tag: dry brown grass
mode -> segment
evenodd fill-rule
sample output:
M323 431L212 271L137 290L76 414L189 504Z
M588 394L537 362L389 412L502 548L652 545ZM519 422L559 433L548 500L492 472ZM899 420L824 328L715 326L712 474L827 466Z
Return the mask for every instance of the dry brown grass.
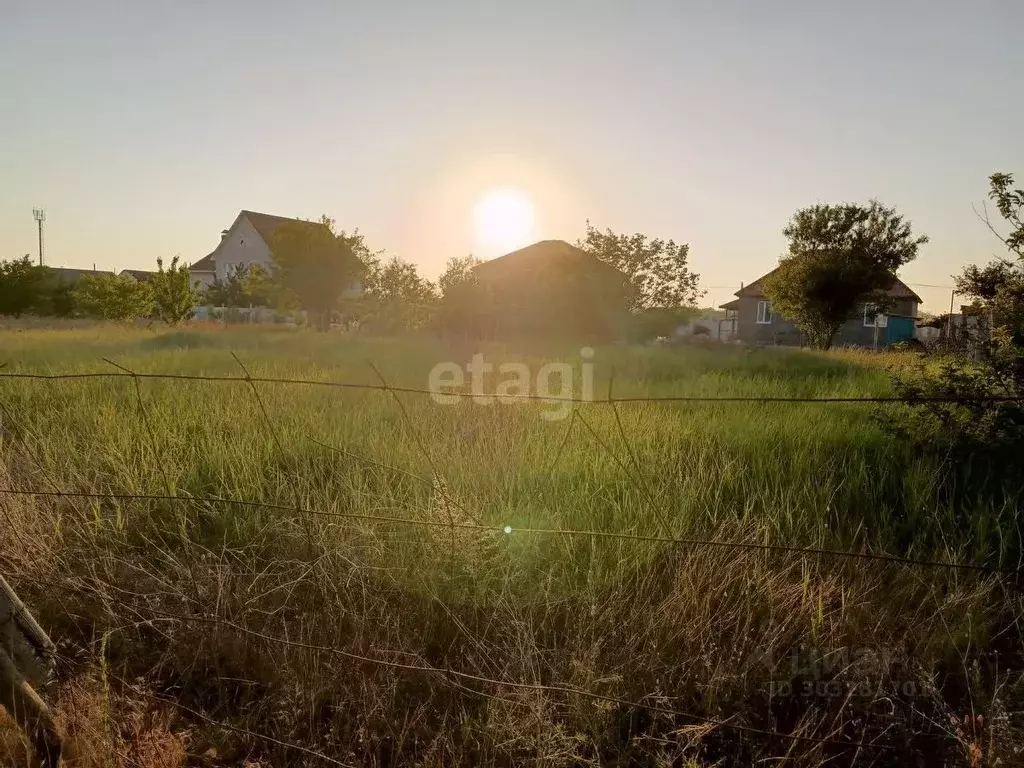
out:
M57 713L71 743L69 765L321 766L317 753L351 766L491 766L934 765L992 766L1018 764L1024 698L1020 594L994 575L786 553L522 532L526 524L656 534L651 498L689 535L737 542L870 547L941 558L1012 558L1016 538L1012 508L948 510L936 503L936 468L909 460L854 409L634 409L622 416L643 470L632 477L580 430L570 437L515 408L411 412L430 462L389 399L263 389L278 434L270 435L246 385L198 390L147 383L144 398L160 444L147 438L130 381L4 389L0 400L16 417L2 420L0 486L106 493L175 491L236 496L357 514L424 518L444 525L431 529L213 503L194 504L0 494L0 567L60 646ZM798 352L720 359L707 350L706 371L684 392L811 392ZM159 341L159 368L185 359L203 371L218 370L219 335ZM686 361L654 354L626 361L638 391L672 392ZM860 393L863 375L814 357L824 394ZM364 453L377 463L358 462L309 442L311 436ZM621 446L613 417L586 413L607 442ZM480 521L512 524L513 535L447 526ZM388 466L430 477L431 462L440 466L441 481L422 483ZM18 335L44 369L50 358ZM349 381L355 374L324 369L315 374ZM17 751L9 730L0 730L0 746Z
M961 753L966 765L995 765L1015 741L1014 727L999 715L999 691L1017 683L1014 671L988 666L971 651L979 639L963 617L988 615L994 627L1021 606L992 579L920 573L900 567L788 557L762 552L727 553L710 548L662 550L655 560L580 594L556 594L544 584L517 585L511 563L489 549L487 538L457 539L459 564L452 568L448 540L422 548L417 566L457 582L473 581L473 566L507 571L501 586L467 601L462 587L429 578L419 587L395 566L390 538L356 527L318 527L314 561L298 522L281 521L247 547L213 551L151 531L145 560L136 546L107 538L64 507L57 558L20 563L16 584L62 643L64 685L58 705L59 719L74 746L72 766L181 765L188 758L206 765L315 765L307 755L198 720L159 700L167 698L238 728L305 747L353 765L558 765L744 763L774 755L796 765L846 764L859 758L890 765L912 753L944 760ZM494 680L539 682L696 714L740 726L840 741L878 741L891 749L861 753L833 745L766 737L656 711L552 691L527 690L352 660L340 654L459 671ZM757 528L749 524L713 532L739 540L757 541ZM4 563L18 561L20 549L8 539L0 547ZM35 519L54 520L59 507L35 503ZM599 542L580 542L571 557L595 556ZM779 685L810 686L809 693L779 695ZM962 653L975 670L958 670L952 653Z

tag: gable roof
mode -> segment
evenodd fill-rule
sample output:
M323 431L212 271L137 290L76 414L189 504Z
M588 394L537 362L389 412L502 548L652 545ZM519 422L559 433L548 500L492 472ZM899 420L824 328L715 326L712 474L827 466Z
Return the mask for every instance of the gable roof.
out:
M206 256L189 266L190 272L214 272L215 270L214 252Z
M587 252L565 241L559 240L544 240L482 263L473 268L473 273L485 278L496 277L510 270L520 271L531 271L549 268L558 264L589 265L624 279L623 274L617 269Z
M239 216L247 218L253 227L268 246L275 231L280 225L287 223L297 223L314 227L327 227L321 223L294 218L284 217L245 210L242 210Z
M106 270L84 269L61 267L47 267L53 272L62 280L70 283L77 282L83 275L104 275L113 276L114 272Z
M285 223L297 223L314 227L326 227L323 223L256 212L242 209L229 229L233 229L241 219L246 218L269 248L273 234L279 226ZM207 272L211 273L216 271L216 255L220 247L219 243L214 251L189 266L190 272ZM223 242L228 231L224 230L221 242Z
M918 295L897 277L894 277L894 281L892 285L886 293L889 297L897 299L910 299L920 304L922 300ZM777 267L739 290L734 295L741 298L750 297L755 297L759 298L764 297L763 285L763 281L775 272L779 268Z

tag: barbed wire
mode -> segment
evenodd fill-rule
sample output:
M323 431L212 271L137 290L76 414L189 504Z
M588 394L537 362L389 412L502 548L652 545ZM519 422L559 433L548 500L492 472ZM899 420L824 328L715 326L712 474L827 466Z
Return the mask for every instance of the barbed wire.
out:
M47 497L170 502L188 504L229 504L335 518L447 529L468 529L497 534L525 534L573 536L660 543L677 546L710 547L887 562L909 566L971 571L988 574L1019 574L1018 569L902 557L894 555L762 543L674 537L667 525L665 536L595 530L507 526L455 521L425 520L412 518L314 509L302 506L225 497L191 496L172 493L168 482L168 494L56 491L0 487L0 494ZM148 607L152 614L166 620L217 624L268 642L326 653L373 665L436 675L449 684L476 694L504 701L508 699L460 685L457 680L483 685L574 696L630 708L642 709L718 728L753 734L761 737L853 749L891 749L889 745L858 741L849 741L778 732L718 719L639 700L632 700L565 685L492 678L443 667L393 661L354 653L340 648L297 641L253 630L218 616L195 614L186 616ZM398 393L455 396L472 400L479 394L392 386L379 373L381 384L253 377L236 357L246 376L218 376L160 373L138 373L109 362L123 371L54 374L2 372L0 378L51 381L132 378L140 412L156 457L160 457L138 385L141 379L242 383L250 386L281 454L285 452L254 384L280 384L380 391L397 398ZM918 397L793 397L723 396L612 397L610 378L607 398L595 399L518 394L495 399L611 405L628 457L638 472L640 466L625 436L625 430L615 406L620 403L831 403L1018 402L1024 397L1002 396L968 398ZM308 748L217 721L170 698L137 689L125 681L114 678L136 693L178 708L213 725L299 751L340 766L346 764ZM319 442L320 446L399 472L447 493L435 467L431 464L432 480ZM629 467L601 440L581 415L580 420L645 495L660 519L660 511L642 484L631 476ZM420 449L431 459L418 438Z
M146 605L144 609L160 619L225 627L257 639L287 647L335 655L349 660L380 667L435 675L448 684L472 694L512 704L520 704L513 700L456 683L452 678L478 684L544 693L569 695L693 721L693 725L703 725L765 737L818 745L826 745L850 749L892 750L894 746L863 741L850 741L769 730L634 699L629 699L566 685L492 678L445 667L396 661L368 656L332 646L310 643L261 632L220 617L197 613L183 615ZM109 676L137 694L174 706L211 724L222 727L287 748L292 748L339 765L347 765L327 756L297 744L286 742L211 718L168 697L158 695L137 688L108 670ZM98 590L84 587L85 591L99 594L109 601L141 615L140 606L112 597ZM948 738L947 733L918 734L930 738ZM664 698L663 694L648 694Z
M941 403L955 404L1024 402L1024 395L1001 395L962 397L930 396L852 396L830 397L790 396L661 396L598 398L569 397L526 393L504 394L500 395L399 386L384 383L380 384L303 379L242 376L123 372L94 372L51 374L19 372L0 372L0 379L53 381L127 378L136 379L271 384L336 388L423 395L506 401L532 401L546 403L571 403L599 405L642 403L904 403L908 404Z
M680 546L709 547L754 551L779 552L801 555L869 560L919 567L972 571L994 575L1014 576L1020 573L1020 568L1014 568L910 558L887 554L749 542L651 535L598 530L528 527L516 527L508 525L420 519L382 515L321 510L272 502L225 497L130 493L70 491L53 491L0 487L0 494L27 496L152 501L162 501L191 504L224 504L267 509L335 518L445 529L454 528L508 535L526 534L604 538L670 544Z

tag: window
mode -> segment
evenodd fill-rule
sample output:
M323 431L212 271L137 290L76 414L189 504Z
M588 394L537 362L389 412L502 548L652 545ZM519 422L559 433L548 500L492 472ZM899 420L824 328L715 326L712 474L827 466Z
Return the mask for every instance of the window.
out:
M887 315L881 313L876 305L870 304L864 304L864 327L876 327L883 328L887 327Z
M772 324L772 313L771 302L767 301L758 301L756 324Z

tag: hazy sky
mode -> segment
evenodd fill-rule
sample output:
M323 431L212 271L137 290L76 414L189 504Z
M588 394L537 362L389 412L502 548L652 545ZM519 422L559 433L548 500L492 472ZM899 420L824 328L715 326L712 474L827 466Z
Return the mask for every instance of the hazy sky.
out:
M0 0L0 259L37 252L33 206L47 209L47 262L54 265L152 269L157 255L194 261L210 252L240 209L313 218L326 211L345 229L360 228L373 246L415 262L428 277L436 277L447 258L475 250L472 207L489 188L513 185L530 192L537 208L538 237L576 240L589 217L595 224L690 242L693 266L716 304L775 265L785 243L779 231L795 208L818 201L879 199L902 210L932 241L901 275L909 282L946 285L964 263L985 261L1001 248L974 216L993 170L1024 173L1022 77L1024 73L1024 2L1017 0L810 2L483 0L413 2L305 0L301 2ZM919 288L932 310L949 303L948 290Z

